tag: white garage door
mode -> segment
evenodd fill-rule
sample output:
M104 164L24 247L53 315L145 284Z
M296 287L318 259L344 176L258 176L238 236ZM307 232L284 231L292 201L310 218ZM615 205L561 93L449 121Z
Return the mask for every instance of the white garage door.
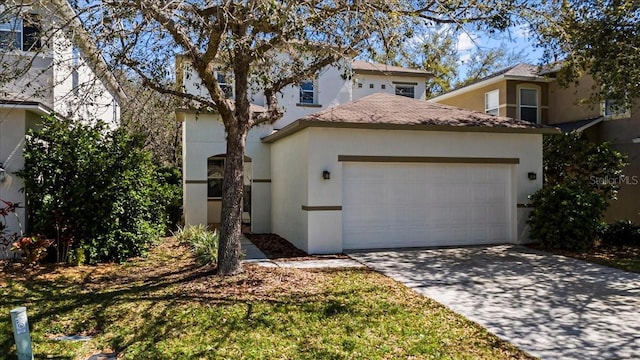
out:
M510 215L509 199L511 190L510 164L444 164L422 163L370 163L344 162L343 170L343 249L354 249L437 246L505 243L509 241Z

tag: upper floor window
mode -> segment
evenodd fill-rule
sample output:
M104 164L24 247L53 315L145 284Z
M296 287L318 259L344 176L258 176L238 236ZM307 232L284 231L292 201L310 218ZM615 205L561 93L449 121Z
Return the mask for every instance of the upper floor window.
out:
M499 90L495 90L485 93L485 113L496 116L499 115Z
M631 116L629 109L622 105L620 101L615 100L611 99L606 99L602 105L602 112L605 117L609 117L622 118Z
M313 80L308 79L300 82L300 95L299 104L316 104L317 100L315 94L315 85Z
M527 88L523 87L518 89L518 118L521 120L537 123L539 122L539 110L538 89L534 88Z
M33 51L41 49L40 30L38 15L34 14L25 14L20 18L16 18L6 22L0 23L0 48L10 48L27 51Z
M216 78L218 83L222 90L225 95L226 98L232 98L233 96L233 89L232 85L229 81L229 76L226 74L221 72L217 72L216 74Z
M396 85L395 90L395 94L401 96L403 96L411 98L415 98L415 87L411 85Z

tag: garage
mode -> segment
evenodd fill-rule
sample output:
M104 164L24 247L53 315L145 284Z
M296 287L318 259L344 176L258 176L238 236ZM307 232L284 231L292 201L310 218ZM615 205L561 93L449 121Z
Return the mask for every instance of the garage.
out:
M510 241L510 225L511 164L422 163L362 162L344 162L343 167L343 249L351 249L444 246L506 243Z
M375 94L304 117L262 139L271 146L271 176L272 230L309 254L332 254L347 250L393 248L505 244L529 243L527 219L530 212L529 199L542 185L542 142L544 134L556 134L558 130L541 125L388 94Z

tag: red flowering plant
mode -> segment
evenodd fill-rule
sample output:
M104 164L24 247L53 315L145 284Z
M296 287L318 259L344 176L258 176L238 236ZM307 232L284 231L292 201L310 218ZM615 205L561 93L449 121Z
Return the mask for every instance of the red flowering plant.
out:
M34 265L47 255L47 249L52 245L54 241L50 239L47 239L41 235L29 237L24 237L12 244L11 251L20 251L22 255L22 261L27 265Z

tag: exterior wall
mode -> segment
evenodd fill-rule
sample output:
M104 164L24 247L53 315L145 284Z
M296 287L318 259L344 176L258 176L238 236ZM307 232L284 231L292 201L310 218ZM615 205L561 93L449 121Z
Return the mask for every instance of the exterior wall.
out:
M356 73L353 80L353 99L356 100L375 93L383 92L391 94L395 94L395 87L397 83L415 84L414 90L416 99L425 99L426 95L426 77L419 77L384 75L360 74ZM358 84L362 84L362 88L358 88ZM383 89L383 84L385 88Z
M221 205L219 200L210 201L207 197L207 161L209 157L226 153L225 131L218 114L184 114L184 120L182 125L183 137L183 206L185 225L192 225L214 223L219 223ZM251 130L247 139L246 156L251 157L250 170L253 181L252 187L252 204L251 219L253 232L270 232L270 180L270 154L268 146L260 141L261 137L271 132L271 127L264 126Z
M272 145L272 154L274 165L274 203L279 205L272 210L287 214L278 226L274 220L274 230L302 249L312 253L333 253L342 251L342 210L302 211L302 206L316 207L321 206L335 207L342 206L342 163L338 161L338 155L477 157L519 158L521 162L513 167L512 182L514 188L512 196L513 215L511 232L514 243L528 242L526 219L529 210L516 207L517 203L528 203L528 197L542 186L542 135L412 131L308 128L289 137L281 139ZM307 174L298 173L300 167L295 165L291 157L300 154L308 154L310 162L303 164ZM287 189L298 186L293 197L290 193L286 201L280 199L284 194L275 195L278 188ZM321 175L324 170L331 171L331 180L324 180ZM528 180L527 172L534 172L539 175L536 180ZM282 156L287 165L275 166ZM289 220L294 218L307 220L306 222ZM302 195L304 185L308 193ZM306 185L300 184L306 180Z
M53 85L53 108L56 112L68 117L91 121L96 120L103 120L113 128L119 124L120 110L114 98L90 69L80 56L74 61L73 46L69 40L62 38L55 42L53 52L54 59L53 64L53 77L51 81ZM77 84L73 84L74 72L77 73ZM74 85L78 86L75 90Z
M302 206L307 204L309 192L309 166L310 162L309 131L302 131L283 139L271 145L272 169L272 200L271 219L273 232L278 234L285 238L297 247L309 253L315 252L310 241L308 229L314 219L306 211L302 210ZM327 228L335 223L324 223Z
M490 85L454 96L443 100L438 101L438 103L454 106L461 108L484 113L485 111L485 93L495 90L499 90L499 102L500 106L499 111L499 116L508 116L506 107L507 101L507 80L502 81Z
M640 136L640 108L632 110L632 118L626 119L607 120L595 126L598 136L598 141L609 141L613 149L627 154L629 165L624 169L623 173L625 177L623 180L615 179L611 179L611 181L619 181L620 186L620 190L618 194L618 199L611 201L610 206L605 214L605 221L609 222L613 222L617 220L628 219L640 224L640 145L631 141Z
M547 124L552 125L560 123L575 121L598 117L602 113L598 105L591 105L582 103L590 97L592 89L595 84L593 80L588 77L584 77L578 85L570 86L565 88L561 86L555 81L549 84L549 116Z
M19 202L24 205L25 199L24 194L19 191L24 186L23 181L14 173L23 168L24 164L23 151L27 121L27 112L23 110L0 110L0 161L3 165L6 171L7 176L4 182L0 182L0 199L12 202ZM10 233L19 232L21 223L23 228L26 226L24 209L18 209L20 225L14 216L7 217L8 231ZM0 258L6 258L12 254L8 249L4 249L0 247ZM4 204L0 204L0 207L4 207Z
M342 104L346 103L352 100L352 83L347 79L343 79L344 69L337 67L327 67L320 72L317 77L315 90L316 94L317 104L299 104L300 96L300 91L298 86L288 86L282 90L279 100L280 105L284 110L284 116L274 124L274 129L279 129L289 124L298 119L313 113Z

